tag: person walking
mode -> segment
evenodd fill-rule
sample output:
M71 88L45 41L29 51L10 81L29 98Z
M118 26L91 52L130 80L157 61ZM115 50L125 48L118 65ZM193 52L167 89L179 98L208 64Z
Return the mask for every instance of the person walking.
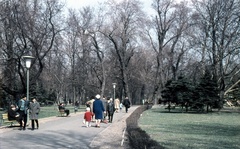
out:
M93 96L90 101L89 99L86 103L86 107L89 107L91 112L92 112L93 107L93 103L95 100Z
M108 101L105 97L104 95L103 98L101 100L103 104L105 110L106 110ZM101 121L102 122L107 123L106 117L107 115L108 114L104 113L103 118Z
M114 101L114 105L117 113L118 112L119 112L120 105L120 101L117 97Z
M126 97L123 102L123 105L125 106L125 110L127 114L129 107L130 109L130 102L128 97Z
M36 121L37 130L39 127L38 117L40 110L40 105L35 98L34 98L30 104L29 107L29 117L31 121L31 123L32 129L30 130L34 130L35 128L35 123Z
M90 101L90 110L93 114L93 102L95 101L94 96ZM92 114L92 122L94 117Z
M104 109L103 103L100 99L100 95L98 94L97 93L95 101L93 103L93 112L95 116L96 126L96 127L100 128L100 123L103 118L103 112L105 115L106 111L105 113L105 107Z
M26 128L27 120L28 114L27 116L28 112L29 111L27 111L29 107L29 102L26 98L26 97L23 98L18 101L18 111L20 115L19 122L20 122L20 126L19 130L25 130ZM24 125L23 123L24 121Z
M106 112L107 110L108 119L109 123L112 123L113 117L115 111L115 107L113 101L113 100L114 99L110 98L107 105L107 108Z
M89 106L88 108L87 106L86 111L84 114L84 121L83 122L85 123L86 127L91 127L91 124L93 113L91 112Z
M120 113L122 111L123 105L124 104L120 103L119 107L120 109Z

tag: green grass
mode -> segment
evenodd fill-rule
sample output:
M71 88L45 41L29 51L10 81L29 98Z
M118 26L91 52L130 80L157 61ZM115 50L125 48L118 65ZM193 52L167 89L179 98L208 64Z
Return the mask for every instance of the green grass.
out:
M205 114L187 113L177 113L173 111L172 113L168 113L166 109L158 107L150 109L144 112L140 118L138 123L141 129L142 129L148 133L152 139L156 140L161 145L168 149L184 149L188 148L195 149L224 149L228 148L235 149L240 149L240 112L218 112Z
M57 116L59 115L58 111L58 107L56 106L44 106L46 107L41 107L41 109L39 115L39 119L49 117ZM74 106L65 106L67 107L65 108L70 110L70 114L73 113L74 113ZM85 111L85 108L87 108L83 105L81 105L77 112L81 112ZM5 111L0 111L0 114L5 113L7 112ZM4 125L3 126L7 124L3 124L2 125L2 121L0 121L0 126Z
M46 107L41 107L41 110L39 114L39 119L42 118L50 117L54 116L58 116L59 115L58 111L58 107L56 106L44 106ZM70 110L70 114L73 113L74 113L74 106L65 106L67 107L65 108ZM78 112L82 112L84 111L86 107L84 106L80 106L80 109L79 107Z

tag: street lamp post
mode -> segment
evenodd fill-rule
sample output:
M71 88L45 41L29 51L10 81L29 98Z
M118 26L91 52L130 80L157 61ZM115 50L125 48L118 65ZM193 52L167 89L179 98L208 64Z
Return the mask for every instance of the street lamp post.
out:
M31 56L23 56L24 61L25 60L27 71L27 92L26 96L28 101L29 101L29 70L31 66L31 60L35 58Z
M116 83L111 83L113 84L114 94L114 101L115 99L115 93Z

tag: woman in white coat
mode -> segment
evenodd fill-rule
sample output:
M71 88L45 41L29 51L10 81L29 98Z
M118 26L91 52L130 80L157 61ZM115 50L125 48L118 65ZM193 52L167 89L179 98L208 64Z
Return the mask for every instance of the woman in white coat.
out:
M119 112L120 106L120 101L117 97L114 101L114 105L115 105L116 112Z

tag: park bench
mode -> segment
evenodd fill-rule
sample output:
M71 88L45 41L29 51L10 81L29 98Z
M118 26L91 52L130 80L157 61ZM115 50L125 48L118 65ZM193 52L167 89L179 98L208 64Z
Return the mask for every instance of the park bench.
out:
M9 114L6 113L2 114L2 124L6 124L10 126L13 126L14 123L19 123L15 120L8 120L8 115Z
M65 110L63 109L59 110L58 109L59 115L59 116L63 117L66 116Z
M170 109L168 108L173 109L175 109L175 105L173 106L168 107L170 106L166 107L164 108L166 109Z

